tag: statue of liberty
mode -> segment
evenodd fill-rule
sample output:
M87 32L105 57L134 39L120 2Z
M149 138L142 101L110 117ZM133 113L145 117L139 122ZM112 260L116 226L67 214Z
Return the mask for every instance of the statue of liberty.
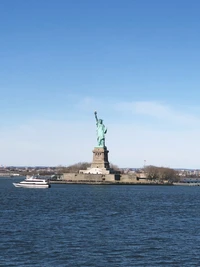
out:
M107 128L104 126L103 121L102 119L98 119L97 117L97 113L96 111L94 112L96 121L97 129L97 141L98 147L105 147L105 135L107 131Z

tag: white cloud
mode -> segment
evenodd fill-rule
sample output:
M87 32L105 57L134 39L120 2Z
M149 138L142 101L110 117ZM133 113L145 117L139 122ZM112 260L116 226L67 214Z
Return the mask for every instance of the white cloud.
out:
M178 108L167 105L161 103L148 101L139 101L137 102L125 102L119 103L115 106L117 110L125 113L130 112L133 114L138 115L143 115L147 117L151 117L160 120L162 120L168 123L174 123L178 125L182 124L183 125L188 125L196 127L200 127L200 115L195 115L188 112L187 111L187 107L184 107L185 110L183 110L183 107L179 111ZM190 109L188 106L188 110Z

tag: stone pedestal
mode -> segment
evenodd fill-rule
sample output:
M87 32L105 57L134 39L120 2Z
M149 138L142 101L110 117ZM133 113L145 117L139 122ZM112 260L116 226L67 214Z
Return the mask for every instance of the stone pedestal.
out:
M106 170L110 169L108 158L108 154L109 152L106 147L95 147L93 151L93 161L91 165L91 168L93 168L108 169Z
M79 173L88 174L110 174L110 167L108 159L108 154L109 152L106 147L95 147L93 151L93 161L90 168L87 168L87 170L80 170Z

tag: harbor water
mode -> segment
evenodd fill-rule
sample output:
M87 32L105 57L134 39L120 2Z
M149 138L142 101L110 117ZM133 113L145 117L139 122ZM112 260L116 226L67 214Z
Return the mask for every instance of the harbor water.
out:
M165 186L91 185L53 184L50 189L31 189L15 188L12 183L20 180L20 178L0 178L0 266L39 267L59 266L80 267L116 267L120 266L127 267L146 266L150 267L159 266L200 266L200 186Z

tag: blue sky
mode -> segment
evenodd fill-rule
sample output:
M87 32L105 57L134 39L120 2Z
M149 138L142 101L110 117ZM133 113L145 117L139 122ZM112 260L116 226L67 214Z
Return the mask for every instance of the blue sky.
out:
M0 118L0 165L62 165L66 166L78 162L92 160L92 149L96 144L94 110L98 111L99 116L108 128L106 143L109 150L109 161L121 167L142 167L145 159L147 165L165 166L176 168L200 168L199 150L200 124L200 108L199 104L200 92L200 50L200 20L199 13L200 1L170 0L166 1L154 0L103 0L99 1L87 0L43 0L39 1L29 0L1 0L0 5L0 103L1 107Z

